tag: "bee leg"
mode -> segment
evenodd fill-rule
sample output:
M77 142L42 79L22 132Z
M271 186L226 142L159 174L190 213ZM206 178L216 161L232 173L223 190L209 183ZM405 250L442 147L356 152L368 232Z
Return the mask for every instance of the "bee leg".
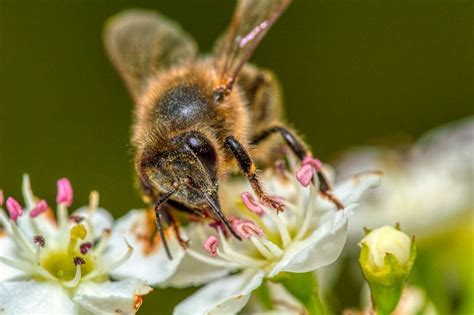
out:
M230 149L237 161L242 171L249 181L254 191L261 201L266 204L279 211L283 211L283 204L273 199L266 194L263 190L259 181L257 177L256 171L256 167L249 154L241 144L232 136L228 136L225 141L226 146Z
M274 126L267 129L258 135L252 140L252 144L256 145L267 138L271 135L275 133L280 133L283 138L287 144L299 159L305 164L309 164L313 165L315 170L316 170L319 182L319 190L326 198L330 200L335 204L338 209L343 209L344 206L332 192L332 187L329 181L326 176L321 169L320 162L313 159L310 151L303 145L302 141L297 138L291 131L284 127L280 126Z
M189 240L186 240L181 237L180 228L180 224L172 214L169 208L165 207L164 212L168 219L169 223L172 227L175 235L179 243L183 249L187 249L189 246Z
M173 259L170 251L168 245L164 231L163 222L167 219L165 218L166 214L166 208L162 205L167 201L174 191L171 191L160 197L157 201L154 202L153 206L155 213L156 224L158 232L159 232L160 238L163 244L167 255L170 260L172 260Z

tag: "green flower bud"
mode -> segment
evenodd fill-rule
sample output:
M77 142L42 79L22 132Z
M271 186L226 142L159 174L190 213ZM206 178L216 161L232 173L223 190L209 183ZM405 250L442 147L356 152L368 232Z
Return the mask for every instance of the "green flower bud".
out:
M359 261L364 276L370 287L374 306L378 315L390 314L396 307L407 279L411 271L416 255L416 248L413 239L397 229L389 226L385 226L369 232L358 245L361 246Z

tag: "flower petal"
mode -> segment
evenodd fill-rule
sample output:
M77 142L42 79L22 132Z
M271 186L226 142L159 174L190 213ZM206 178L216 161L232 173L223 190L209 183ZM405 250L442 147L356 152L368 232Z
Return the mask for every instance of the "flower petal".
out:
M355 176L341 183L336 185L334 189L334 194L346 207L358 201L365 192L370 189L379 186L382 178L382 173L377 171L373 171L371 172L365 172ZM325 198L318 198L317 208L330 209L334 208L334 204L329 200Z
M94 314L114 314L118 313L123 314L135 314L138 310L142 302L142 296L147 294L153 290L143 281L130 279L124 281L96 283L92 282L84 282L72 300L88 311Z
M330 264L335 261L340 254L346 241L348 216L351 214L352 210L355 206L351 206L343 210L332 212L309 237L301 241L294 242L285 250L285 254L269 273L269 277L272 277L283 271L292 272L309 272Z
M151 285L156 285L165 281L173 275L178 267L184 255L184 251L176 239L173 234L169 234L167 240L173 259L169 259L157 233L153 233L155 228L154 213L146 210L131 210L128 214L116 221L113 227L108 249L105 255L107 260L115 261L127 251L127 246L124 241L124 237L134 249L132 257L125 263L111 272L112 276L121 279L129 277L133 277L147 281Z
M73 303L68 296L59 285L48 282L24 281L16 282L0 282L0 309L1 313L6 315L11 314L59 314L63 315L72 314L76 314L76 309Z
M15 252L17 246L11 238L2 230L0 230L0 257L6 257L4 258L14 259L18 258ZM4 264L0 261L0 282L10 280L24 276L24 272L18 270Z
M235 314L241 310L247 303L253 290L259 287L262 282L264 274L262 271L248 270L247 271L218 280L207 285L199 290L176 306L173 313L175 315L189 315L212 314Z

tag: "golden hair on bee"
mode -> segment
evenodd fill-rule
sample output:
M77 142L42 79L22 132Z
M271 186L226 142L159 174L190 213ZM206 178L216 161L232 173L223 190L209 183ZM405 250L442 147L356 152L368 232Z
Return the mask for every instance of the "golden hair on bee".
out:
M165 225L173 227L178 241L186 248L187 241L181 239L173 213L177 210L184 212L200 220L216 220L237 238L242 239L227 219L220 206L218 193L219 181L228 173L239 169L249 181L260 201L279 211L283 210L283 204L266 194L259 179L255 160L263 167L270 165L280 156L278 148L285 142L307 168L314 168L320 183L320 191L339 206L343 206L331 195L331 189L317 161L297 135L287 127L282 116L281 97L277 80L270 71L258 68L247 63L254 51L267 32L289 5L292 0L239 0L229 27L217 42L212 53L204 57L199 56L194 39L176 23L158 13L145 10L129 10L118 14L110 19L105 27L104 40L108 55L124 81L135 103L131 142L134 149L135 168L145 199L154 206L157 227L169 257L171 257L164 234ZM300 180L309 184L306 170ZM282 138L271 137L278 133Z

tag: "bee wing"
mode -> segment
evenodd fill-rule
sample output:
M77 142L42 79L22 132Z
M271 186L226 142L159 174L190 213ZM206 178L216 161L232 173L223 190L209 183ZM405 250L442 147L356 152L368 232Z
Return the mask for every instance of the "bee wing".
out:
M135 100L139 97L148 80L155 74L164 68L192 59L196 56L197 48L193 38L184 31L178 24L155 12L146 10L127 10L114 16L107 21L104 31L104 39L106 50L113 64L122 77Z
M292 0L239 0L235 9L232 21L224 35L217 41L214 51L214 55L216 59L218 72L221 77L221 85L229 91L243 66L249 60L258 44L263 38L269 29L276 21L290 4Z

